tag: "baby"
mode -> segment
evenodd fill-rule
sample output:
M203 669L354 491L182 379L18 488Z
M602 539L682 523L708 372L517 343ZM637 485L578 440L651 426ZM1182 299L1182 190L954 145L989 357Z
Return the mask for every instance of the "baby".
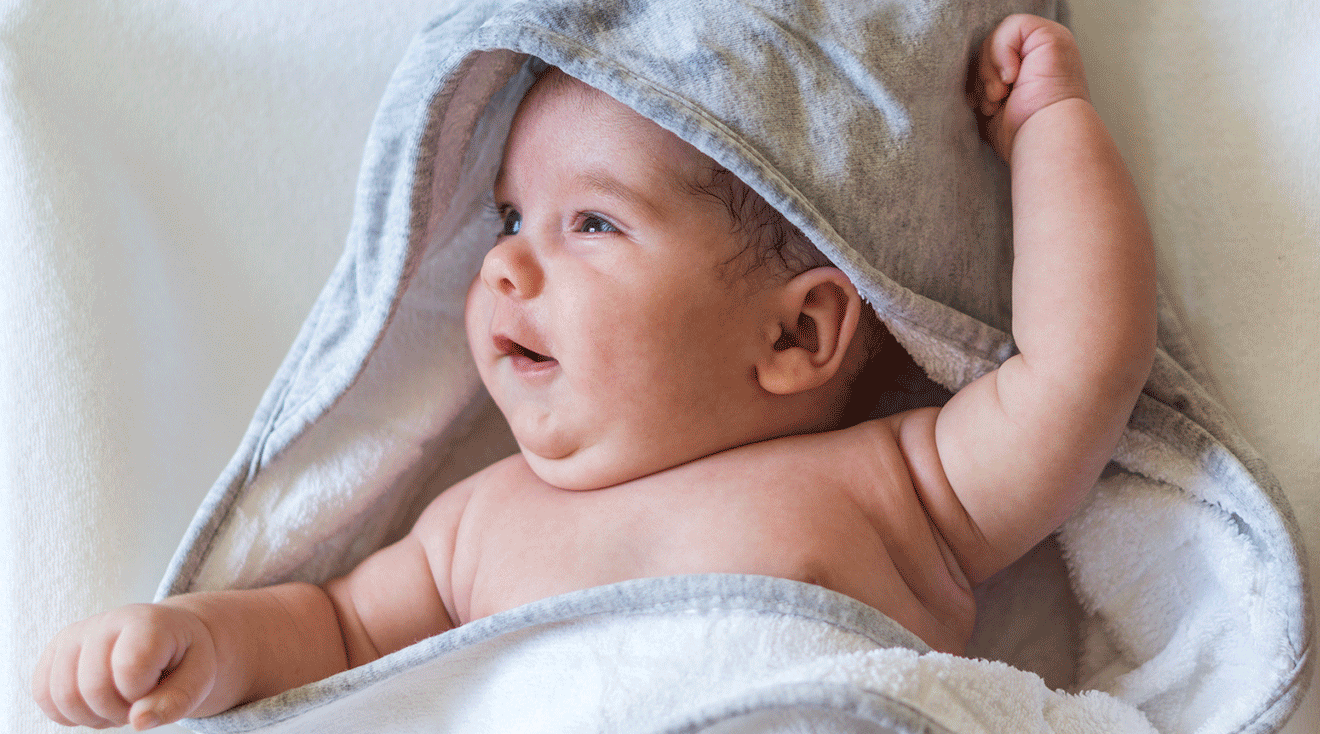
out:
M322 587L297 582L263 589L192 594L114 610L68 627L49 645L36 670L34 696L52 720L65 724L154 726L186 716L207 716L357 666L458 625L551 595L639 577L716 572L770 575L822 585L874 606L940 651L962 651L976 614L971 587L1017 559L1070 515L1109 460L1154 358L1154 258L1144 216L1124 165L1088 99L1078 51L1066 28L1034 16L1011 16L984 42L973 82L985 138L1011 168L1014 225L1013 334L1021 353L958 392L947 404L857 423L846 416L853 386L883 334L846 275L821 261L792 227L713 160L602 93L553 70L537 82L518 108L494 190L503 230L468 292L465 327L481 378L511 427L521 450L439 494L405 537Z

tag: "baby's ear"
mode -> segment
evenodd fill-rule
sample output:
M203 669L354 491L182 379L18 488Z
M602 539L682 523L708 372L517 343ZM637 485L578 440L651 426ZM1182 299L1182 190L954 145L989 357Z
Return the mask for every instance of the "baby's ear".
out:
M839 370L859 321L862 304L856 289L841 270L831 267L817 267L797 275L784 285L779 297L775 323L767 331L767 342L761 351L756 367L757 378L762 388L774 394L788 395L816 388L828 382Z

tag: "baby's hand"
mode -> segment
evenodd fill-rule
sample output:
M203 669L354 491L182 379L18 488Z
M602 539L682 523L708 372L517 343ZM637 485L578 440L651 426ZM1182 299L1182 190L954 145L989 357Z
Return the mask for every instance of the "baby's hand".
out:
M46 714L57 723L102 728L130 723L137 731L173 721L192 713L210 692L216 678L216 654L211 632L194 613L162 604L137 604L110 611L69 626L48 645L37 667L33 685L33 696Z
M1013 142L1020 126L1040 109L1069 98L1089 99L1080 53L1071 32L1060 24L1032 15L1019 14L1007 17L984 41L975 64L975 76L971 81L974 105L981 119L983 136L1001 158L1010 161Z

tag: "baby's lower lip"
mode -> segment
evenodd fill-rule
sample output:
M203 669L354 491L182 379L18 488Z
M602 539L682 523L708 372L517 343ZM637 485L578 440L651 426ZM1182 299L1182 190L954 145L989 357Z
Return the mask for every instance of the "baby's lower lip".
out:
M545 374L558 368L559 364L556 359L536 360L525 354L517 353L507 356L515 372L525 376L533 376Z

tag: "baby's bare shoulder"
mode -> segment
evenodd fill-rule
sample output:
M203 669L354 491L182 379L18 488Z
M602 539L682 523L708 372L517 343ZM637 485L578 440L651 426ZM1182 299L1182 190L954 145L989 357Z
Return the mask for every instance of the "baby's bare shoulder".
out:
M461 534L470 531L474 523L474 517L482 514L483 508L498 507L511 487L523 485L536 478L518 453L492 464L445 489L428 504L416 521L409 534L421 544L432 564L438 567L447 567L452 563L461 543Z
M931 434L940 410L931 407L831 432L783 438L730 452L722 460L741 465L757 480L745 483L742 489L758 500L752 507L750 527L757 528L756 517L765 516L764 548L781 550L786 544L802 551L797 565L811 570L816 582L876 607L940 650L960 652L970 633L975 607L969 583L930 507L948 503L949 492ZM776 475L757 476L764 466L775 467Z

